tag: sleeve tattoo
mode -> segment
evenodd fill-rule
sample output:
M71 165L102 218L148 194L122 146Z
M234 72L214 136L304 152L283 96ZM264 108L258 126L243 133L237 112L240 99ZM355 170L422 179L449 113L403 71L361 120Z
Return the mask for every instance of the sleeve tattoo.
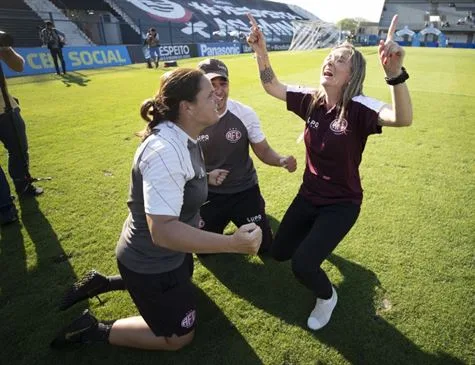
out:
M267 83L271 83L272 81L275 77L275 75L271 67L269 66L267 66L264 68L265 69L260 71L260 78L262 82L262 83L266 84Z

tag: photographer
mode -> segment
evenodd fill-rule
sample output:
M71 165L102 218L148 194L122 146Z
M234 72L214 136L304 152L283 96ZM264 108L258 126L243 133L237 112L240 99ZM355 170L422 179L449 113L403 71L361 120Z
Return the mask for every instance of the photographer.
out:
M29 167L28 146L26 134L25 124L20 114L18 103L8 92L2 68L0 63L0 82L1 86L0 101L0 140L4 145L8 152L8 171L14 183L17 194L20 198L28 196L37 196L43 193L43 189L36 187L32 184L33 180L29 172ZM10 190L3 171L0 171L0 222L2 225L17 220L17 214L10 194ZM24 59L8 45L12 43L11 37L0 31L0 60L4 62L9 68L17 72L23 71L24 63Z
M51 55L53 59L57 74L60 75L60 70L58 64L58 58L60 60L63 72L63 74L66 74L66 70L65 63L63 56L62 49L65 44L65 34L56 29L51 21L45 21L45 27L40 34L40 38L44 46L47 46L50 51Z
M144 41L144 45L146 48L146 59L148 68L152 68L152 64L151 62L153 57L155 68L159 68L159 61L160 57L159 46L160 42L159 40L159 36L155 28L150 28L148 32Z

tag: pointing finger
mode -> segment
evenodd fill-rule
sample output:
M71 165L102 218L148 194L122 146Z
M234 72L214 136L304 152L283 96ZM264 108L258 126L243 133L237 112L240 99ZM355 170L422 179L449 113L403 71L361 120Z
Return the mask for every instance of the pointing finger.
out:
M386 41L392 41L394 38L394 34L397 26L398 20L398 14L394 15L393 19L392 19L390 27L389 27L387 36Z
M247 13L247 16L252 26L254 26L258 28L258 25L255 19L252 15L253 14Z

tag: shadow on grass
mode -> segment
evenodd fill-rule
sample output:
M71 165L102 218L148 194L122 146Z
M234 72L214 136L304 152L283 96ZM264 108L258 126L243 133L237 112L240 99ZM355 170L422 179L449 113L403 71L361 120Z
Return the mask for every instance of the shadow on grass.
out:
M336 255L331 255L329 260L340 272L344 279L337 289L339 296L339 301L329 324L323 329L314 333L314 337L319 341L335 349L353 364L462 364L463 362L445 353L432 354L425 352L377 313L375 306L375 298L384 294L376 275L362 266ZM249 262L247 257L240 255L213 255L200 258L201 264L214 274L219 281L231 291L244 298L257 307L289 323L307 329L306 320L315 302L314 296L295 280L289 262L279 263L268 257L263 257L263 264ZM271 219L271 223L275 232L275 219Z
M198 313L196 335L191 345L177 352L149 351L98 344L72 346L64 350L51 350L49 360L54 359L51 363L68 364L109 364L120 365L139 364L143 365L152 364L189 365L204 364L228 364L232 365L253 364L260 364L261 362L254 350L212 300L200 289L200 288L196 287ZM128 316L134 316L138 314L131 300L127 308ZM99 318L105 321L112 318Z
M63 284L66 278L75 278L74 273L67 260L68 256L64 251L58 238L48 220L41 211L37 199L30 198L20 200L21 218L20 222L1 228L0 249L0 315L2 323L0 331L0 342L2 346L0 357L0 364L22 364L25 359L35 359L48 352L50 338L59 324L60 320L57 313L58 300L64 289ZM32 245L26 244L24 234L30 237Z
M73 84L77 84L76 85L85 87L90 80L89 78L88 78L83 74L76 72L71 72L61 76L61 81L66 85L64 86L69 87Z
M59 300L64 293L65 283L71 283L77 280L68 261L71 254L63 250L59 239L35 199L20 200L22 225L17 223L1 228L0 247L0 315L2 323L0 331L0 342L2 346L0 357L0 364L84 364L99 363L119 365L124 364L156 364L159 357L161 364L221 364L225 358L227 364L257 364L261 362L252 348L217 306L201 289L197 288L198 316L198 324L196 336L192 344L178 353L145 351L99 345L74 346L64 351L54 351L49 348L49 344L59 329L78 316L87 305L86 301L65 312L58 312ZM25 246L24 234L28 234L34 246ZM128 315L137 315L131 300ZM240 354L233 357L229 354Z

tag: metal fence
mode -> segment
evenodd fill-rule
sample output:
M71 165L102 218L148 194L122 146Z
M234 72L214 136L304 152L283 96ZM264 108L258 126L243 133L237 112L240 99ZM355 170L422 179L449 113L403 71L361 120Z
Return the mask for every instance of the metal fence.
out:
M105 11L79 10L63 10L65 17L59 18L48 12L37 14L31 11L0 9L0 30L5 30L14 36L16 46L37 46L41 44L39 40L39 33L44 25L44 20L51 20L58 30L64 30L66 22L73 22L92 43L98 45L142 44L144 35L150 27L156 28L162 44L172 44L218 42L245 42L245 36L248 29L237 30L233 28L226 28L214 31L210 38L200 37L200 31L192 21L185 25L181 23L163 22L149 23L139 19L134 19L135 29L128 23L116 17ZM291 42L292 36L265 29L267 43L274 43Z

